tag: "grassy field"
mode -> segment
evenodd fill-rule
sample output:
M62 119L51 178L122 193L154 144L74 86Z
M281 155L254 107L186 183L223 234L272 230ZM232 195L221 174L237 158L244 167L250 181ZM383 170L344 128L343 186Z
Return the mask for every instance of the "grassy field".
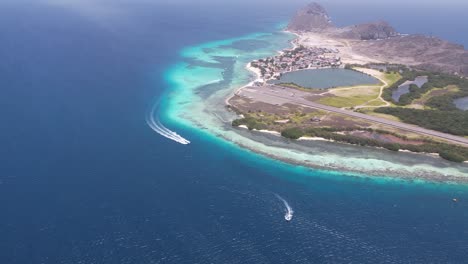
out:
M382 101L379 99L375 99L377 100L373 100L366 103L365 106L373 107L378 106L385 106L386 104Z
M390 86L402 78L402 76L397 72L385 73L387 72L381 72L377 70L366 68L359 67L355 67L354 70L355 70L371 75L376 78L383 80Z
M308 88L298 85L294 83L280 83L275 85L279 86L295 89L302 91L313 93L320 93L328 89L324 88Z
M322 98L317 101L320 103L326 105L337 107L353 107L361 105L373 100L377 99L379 94L379 86L357 86L359 87L346 88L334 89L330 90L329 95Z
M325 105L342 108L350 108L364 105L372 107L379 106L385 106L385 103L379 99L379 93L383 83L381 82L380 84L374 85L346 87L340 87L329 89L326 95L318 100L317 102ZM389 86L401 79L401 75L397 72L387 73L365 68L356 68L354 69L375 77L386 82ZM327 89L321 89L313 90L302 87L292 83L279 84L283 86L310 92L323 92Z
M378 113L376 113L372 110L374 109L361 109L359 112L370 115L383 118L390 120L401 122L401 120L397 117L390 115Z
M392 85L402 78L402 76L397 72L393 72L391 73L382 73L381 78L387 82L388 84L388 86L390 86Z
M320 99L317 101L322 104L342 108L347 108L361 106L365 106L374 107L387 105L379 99L379 93L383 83L378 85L368 86L360 86L330 89L329 94L331 94ZM369 74L387 83L386 87L390 86L401 79L401 75L397 72L386 73L375 70L363 68L356 68L354 69L364 73Z

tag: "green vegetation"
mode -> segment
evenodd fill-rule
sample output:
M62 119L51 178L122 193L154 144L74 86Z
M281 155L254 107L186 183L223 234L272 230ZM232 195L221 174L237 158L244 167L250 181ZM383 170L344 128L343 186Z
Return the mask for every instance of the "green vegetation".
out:
M281 136L292 139L297 139L303 136L319 137L338 142L346 143L354 145L385 148L385 149L393 151L398 151L401 149L419 153L438 153L440 157L453 162L463 162L468 160L468 148L443 143L439 143L426 140L421 140L425 143L419 145L411 144L405 144L387 143L373 139L343 134L338 134L337 132L357 130L357 128L342 129L326 128L313 128L303 129L296 127L284 129ZM396 134L380 130L364 129L369 132L375 132L375 133L392 135L403 139L407 139Z
M433 88L429 85L426 85L426 87L424 85L420 88L416 85L415 84L411 84L409 87L409 93L408 93L401 95L398 102L394 102L398 105L408 105L412 103L414 101L413 100L421 98L422 95L426 92L425 89L425 88L430 87L431 90Z
M420 126L426 128L456 135L468 137L468 111L458 110L454 104L454 99L468 96L468 80L452 75L412 70L399 66L391 71L384 72L385 80L390 84L383 92L382 97L388 101L396 103L397 107L382 107L372 110L371 114L384 116ZM379 147L394 151L403 150L425 153L437 153L444 159L456 162L463 162L468 160L468 148L460 146L428 140L422 140L418 139L416 143L400 135L386 131L381 131L356 127L348 128L336 128L310 123L311 118L323 115L319 113L304 113L298 112L284 116L280 116L259 112L249 112L248 117L233 121L233 126L245 125L252 130L270 129L280 131L282 136L291 139L298 139L303 136L318 137L339 142L362 146ZM329 92L335 95L319 99L320 103L337 107L349 107L366 104L379 106L383 103L376 99L377 95L370 87L366 87L366 92L350 89L336 89ZM393 91L406 81L415 79L420 76L427 76L429 81L420 88L411 84L409 93L401 96L399 102L395 102L391 98ZM347 132L356 130L386 135L392 135L402 139L401 144L391 143L368 136L352 134ZM298 89L311 90L292 84L281 84L281 85ZM426 107L422 109L417 109L399 106L405 106L410 104ZM289 124L277 123L278 118L289 119ZM357 111L365 111L361 109Z
M402 149L422 153L437 153L444 159L456 162L468 161L468 148L459 146L436 142L424 139L417 139L421 144L398 144L385 142L370 138L361 137L339 132L364 131L386 135L391 135L406 141L410 139L399 134L386 131L367 128L352 127L344 128L322 127L299 127L294 125L288 125L281 131L281 135L286 138L296 140L304 136L324 138L328 140L362 146L379 147L394 151ZM262 118L251 116L232 121L233 126L245 125L251 130L255 129L257 130L268 129L271 124L269 116ZM415 109L393 108L388 109L413 110ZM297 117L304 115L300 113ZM252 114L257 116L257 113Z
M453 75L438 73L412 71L407 69L402 71L402 78L384 91L383 98L396 104L402 106L411 104L416 99L424 97L424 105L432 109L421 109L399 108L385 107L376 109L375 113L387 114L397 117L404 122L439 131L456 135L464 136L468 136L468 111L462 111L456 108L453 101L457 98L468 96L468 80ZM428 76L428 82L419 88L415 85L410 85L410 92L401 96L399 102L395 102L391 97L393 92L403 83L408 80L413 80L419 76ZM428 92L435 88L444 88L444 95L433 96ZM448 156L447 152L443 155Z
M282 131L281 134L283 137L296 140L305 135L304 131L301 128L297 127L291 127L293 128L288 128Z
M401 96L399 101L397 103L394 99L393 101L392 95L394 91L398 89L401 85L407 81L411 81L415 79L416 77L421 76L427 76L428 74L426 73L414 71L406 69L402 70L400 70L400 72L401 78L397 81L395 82L384 90L382 96L386 101L392 102L398 105L404 105L409 104L412 100L417 98L417 95L413 94L413 92L417 92L416 89L420 89L415 85L415 87L410 87L410 93ZM423 89L423 87L420 88Z
M322 104L337 107L353 107L365 104L371 101L378 99L379 91L379 87L375 86L355 86L357 87L335 89L329 92L333 95L324 96L317 101ZM381 101L380 105L384 103Z
M430 91L422 95L422 97L413 101L409 106L410 108L423 109L433 108L428 105L428 101L433 98L442 96L457 92L459 91L459 90L458 86L452 85L442 88L434 88Z
M397 72L387 72L384 74L384 78L385 80L388 84L390 86L392 85L401 79L403 77Z
M395 76L399 76L399 71L403 71L409 69L405 66L400 64L394 64L376 63L373 63L364 65L358 64L349 64L345 65L345 69L355 70L355 68L367 68L377 70L381 72L386 74L390 74ZM381 69L379 68L386 67L386 70Z
M248 126L246 127L250 130L259 130L266 129L267 127L267 125L265 123L254 118L249 116L241 119L234 120L232 123L233 126L237 127L243 125Z
M334 96L330 96L324 97L318 100L318 102L322 104L340 108L343 107L352 107L364 104L372 100L376 99L377 95L358 95L356 96L346 97ZM381 101L379 105L383 104Z
M379 99L374 99L374 100L367 102L364 106L368 107L379 106L385 106L385 103Z
M468 84L465 86L459 87L461 91L447 94L445 95L434 97L428 100L427 104L426 105L433 108L443 111L462 111L456 107L454 103L454 100L459 98L466 97L468 96Z
M291 88L310 92L316 90L322 90L324 89L319 89L307 88L299 85L295 83L278 83L277 86L281 86Z
M419 99L425 94L435 88L444 88L448 86L454 85L460 88L460 92L444 95L445 99L444 99L432 104L436 106L444 100L444 107L448 106L450 110L450 104L453 99L462 97L468 95L468 81L457 76L440 73L418 71L406 69L402 69L401 74L402 78L386 89L384 91L382 97L387 101L393 102L394 104L403 106L411 104L415 99ZM417 76L427 76L429 81L420 88L414 84L410 85L409 93L405 94L400 97L398 102L394 101L392 97L393 92L401 85L405 82L414 80Z
M468 135L468 111L452 111L430 110L424 110L404 108L383 107L375 110L378 113L389 114L397 117L404 122L414 124L422 127L456 135L464 136Z
M443 111L456 111L458 110L454 103L451 95L446 95L442 96L439 96L431 98L426 102L426 106Z
M466 156L463 155L463 153L460 153L449 150L443 150L439 152L440 157L450 161L461 163L467 160Z

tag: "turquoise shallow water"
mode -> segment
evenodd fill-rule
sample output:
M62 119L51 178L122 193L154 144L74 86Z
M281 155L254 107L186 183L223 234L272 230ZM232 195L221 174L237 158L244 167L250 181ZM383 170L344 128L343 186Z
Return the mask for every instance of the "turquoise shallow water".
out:
M324 89L328 88L349 86L364 85L374 85L379 84L379 81L371 76L355 71L343 69L315 69L313 70L303 70L284 74L280 79L272 82L273 83L294 83L306 88L317 89Z
M224 97L253 78L244 67L249 58L268 56L289 43L290 35L275 32L274 24L282 13L286 19L293 10L289 2L277 9L252 2L236 8L223 2L218 5L186 2L184 7L163 1L25 1L0 1L1 24L0 62L2 95L0 99L2 121L0 157L0 263L17 264L46 263L100 263L104 264L181 263L243 263L465 263L468 244L468 193L465 186L381 177L369 177L370 173L359 175L313 169L282 162L266 156L289 157L308 165L317 164L333 166L347 163L353 167L460 173L463 168L428 157L423 160L414 155L392 153L321 142L293 142L255 131L233 130L228 121L235 116L224 109ZM149 127L147 114L156 101L154 120L161 136ZM278 196L285 199L294 212L292 221L285 222L286 206ZM182 137L193 142L185 146L173 140ZM254 147L260 154L245 149ZM268 32L248 35L248 32Z
M169 86L159 108L159 114L164 122L182 126L188 129L195 129L257 152L275 158L306 166L384 176L395 175L405 178L422 177L445 181L450 181L468 176L468 166L464 164L456 164L445 161L435 156L398 153L375 149L357 147L325 142L289 142L274 136L262 136L231 128L231 121L238 118L235 113L227 111L225 100L237 90L257 77L246 69L246 65L253 60L270 56L285 48L291 47L290 41L295 37L291 34L283 32L278 27L270 33L255 33L235 38L209 42L184 48L180 53L180 61L172 66L166 73L166 80ZM367 75L346 70L327 69L317 71L313 69L312 74L326 73L310 80L320 82L324 85L347 85L368 83L373 84L377 80ZM305 71L299 74L309 74Z

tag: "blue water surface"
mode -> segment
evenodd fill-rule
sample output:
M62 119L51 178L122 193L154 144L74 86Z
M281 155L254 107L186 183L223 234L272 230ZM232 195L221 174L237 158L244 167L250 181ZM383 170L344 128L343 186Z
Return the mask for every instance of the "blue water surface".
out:
M274 83L293 83L306 88L313 89L325 89L337 87L346 87L360 85L376 85L380 83L376 78L359 72L346 69L311 69L307 70L302 70L286 73L278 80L271 81Z
M468 194L465 186L357 178L296 167L267 159L187 128L171 127L191 140L192 144L184 146L156 135L145 123L145 115L163 91L171 92L164 78L167 68L178 62L181 48L203 42L234 37L254 32L270 32L278 23L287 19L296 6L272 6L260 14L257 9L264 4L160 4L147 1L70 1L62 5L60 1L3 1L0 5L0 73L0 114L2 122L0 137L0 263L351 263L465 263L468 244ZM274 194L284 197L295 211L293 221L284 221L285 206Z

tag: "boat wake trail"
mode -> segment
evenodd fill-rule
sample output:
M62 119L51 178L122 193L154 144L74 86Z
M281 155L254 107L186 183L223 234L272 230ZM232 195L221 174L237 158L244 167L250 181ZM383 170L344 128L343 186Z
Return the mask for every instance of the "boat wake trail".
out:
M159 104L155 104L151 110L147 115L146 117L146 121L149 127L154 131L162 136L172 140L181 144L186 145L191 143L190 141L177 134L176 132L170 130L163 125L161 123L158 119L155 119L155 111L158 105Z
M207 85L219 83L223 81L223 79L215 79L217 80L213 80L211 81L206 83L205 85Z
M276 197L281 201L282 201L286 209L286 213L285 213L284 217L286 221L290 221L292 220L294 211L293 210L286 200L277 194L275 194Z

